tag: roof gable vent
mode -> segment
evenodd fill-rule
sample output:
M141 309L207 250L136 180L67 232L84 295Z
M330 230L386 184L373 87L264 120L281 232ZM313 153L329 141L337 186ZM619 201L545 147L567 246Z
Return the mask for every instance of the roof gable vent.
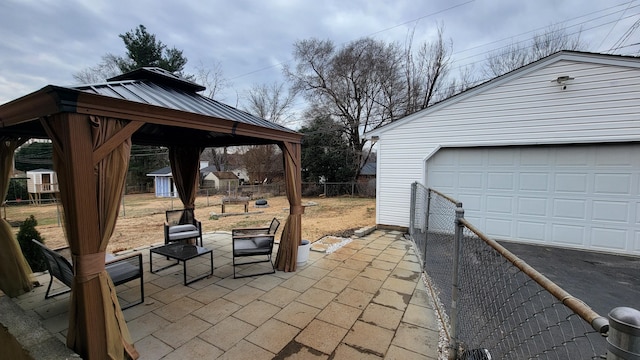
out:
M147 80L160 85L165 85L174 88L189 92L198 92L207 89L205 87L182 78L164 69L156 67L144 67L107 79L107 82L129 80Z

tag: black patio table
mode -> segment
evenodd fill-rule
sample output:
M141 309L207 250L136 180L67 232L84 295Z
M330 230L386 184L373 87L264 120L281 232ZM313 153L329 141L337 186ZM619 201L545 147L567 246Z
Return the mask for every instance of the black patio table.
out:
M179 262L183 261L183 266L184 286L209 276L213 274L213 257L212 250L202 247L190 244L176 243L172 243L163 246L155 247L150 249L150 257L149 261L150 265L150 272L154 273L179 264ZM210 273L193 278L189 281L187 281L187 261L207 254L210 254ZM153 271L152 261L154 253L169 258L176 260L176 262Z

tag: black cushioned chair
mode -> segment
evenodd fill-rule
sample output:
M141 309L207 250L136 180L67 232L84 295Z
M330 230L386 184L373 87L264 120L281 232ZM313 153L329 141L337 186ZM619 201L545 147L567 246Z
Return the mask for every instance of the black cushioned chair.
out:
M50 281L45 295L45 299L68 293L72 284L73 278L73 267L65 257L58 253L50 249L40 242L33 239L32 241L40 247L45 257L50 276ZM111 259L105 262L105 269L110 276L115 286L123 284L136 279L140 279L140 300L122 307L122 309L126 309L130 307L144 302L144 283L143 278L142 255L140 252L129 256L117 257L110 255ZM54 277L68 287L55 293L50 292L53 282Z
M232 230L233 262L234 278L240 278L275 273L275 268L272 261L272 257L275 235L280 223L275 217L269 227L259 228L244 228ZM268 262L271 266L271 271L264 272L245 275L236 275L236 267L250 264L261 263ZM254 257L253 261L236 262L236 259L242 257Z
M193 209L183 209L179 210L172 210L166 211L166 220L164 226L165 244L178 241L185 241L189 239L196 239L196 245L203 246L202 231L201 222L195 219Z

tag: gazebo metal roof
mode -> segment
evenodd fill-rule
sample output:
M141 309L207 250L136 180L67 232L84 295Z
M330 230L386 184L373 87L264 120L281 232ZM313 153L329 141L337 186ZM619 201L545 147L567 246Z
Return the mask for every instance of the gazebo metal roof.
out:
M132 137L132 142L143 145L167 145L178 144L187 138L191 145L206 146L225 146L274 143L285 138L301 138L301 134L287 128L240 110L197 93L205 87L180 78L162 69L146 67L111 78L104 83L68 86L59 86L49 85L33 93L0 106L0 136L11 128L11 133L36 137L46 137L46 133L37 124L28 121L57 112L92 112L87 106L98 101L111 103L108 115L119 119L117 108L124 110L135 108L145 119L145 124ZM168 117L180 117L185 122L198 122L199 126L189 126L163 121ZM229 131L217 131L218 120L225 120ZM22 107L15 109L18 104L33 103L32 111L24 112ZM42 107L42 102L49 102L54 100L55 106ZM158 121L149 121L149 117L159 114ZM20 111L22 115L13 114L12 109ZM239 129L252 130L249 135ZM210 127L211 131L201 131Z

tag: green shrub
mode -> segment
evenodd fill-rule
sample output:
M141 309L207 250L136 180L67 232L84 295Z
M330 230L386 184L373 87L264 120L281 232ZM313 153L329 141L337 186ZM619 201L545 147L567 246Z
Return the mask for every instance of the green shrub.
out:
M20 225L20 229L18 233L17 238L23 254L34 272L39 272L47 270L46 260L40 248L32 242L32 238L44 244L44 239L36 229L37 221L33 215L31 215Z

